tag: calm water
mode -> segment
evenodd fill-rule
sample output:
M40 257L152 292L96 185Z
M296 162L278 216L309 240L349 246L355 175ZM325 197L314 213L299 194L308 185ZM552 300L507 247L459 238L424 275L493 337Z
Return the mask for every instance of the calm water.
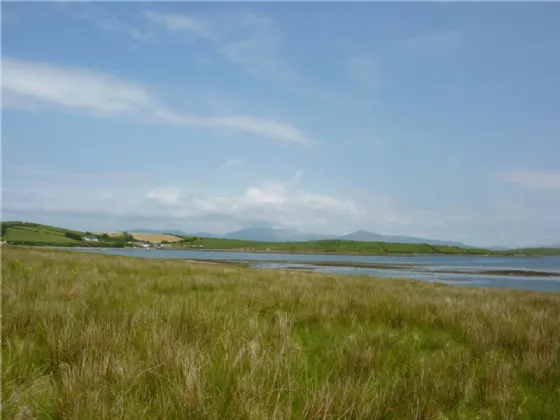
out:
M398 277L440 283L503 288L560 292L560 257L486 257L464 256L414 256L400 257L306 254L260 253L227 252L219 251L163 250L148 251L133 249L84 249L80 252L90 252L147 258L180 259L203 259L232 260L247 262L256 267L274 269L288 269L292 268L312 270L318 272L360 275L369 275L381 277ZM535 277L477 274L482 270L529 270L554 273L554 277ZM372 263L387 264L405 264L409 267L395 269L330 266L314 265L314 262ZM439 273L433 271L456 271L453 273Z

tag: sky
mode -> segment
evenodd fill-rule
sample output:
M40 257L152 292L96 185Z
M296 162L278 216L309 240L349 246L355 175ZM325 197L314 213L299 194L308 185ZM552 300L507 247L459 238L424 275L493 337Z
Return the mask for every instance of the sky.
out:
M560 243L560 3L264 3L60 2L38 3L2 3L2 220L25 220L90 231L108 231L146 228L221 233L248 227L294 228L304 232L343 234L358 230L452 240L479 246L543 245Z

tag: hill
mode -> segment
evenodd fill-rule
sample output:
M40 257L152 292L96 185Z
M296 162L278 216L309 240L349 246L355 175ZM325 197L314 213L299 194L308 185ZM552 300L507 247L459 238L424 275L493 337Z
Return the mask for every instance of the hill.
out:
M255 227L239 230L224 234L215 234L211 237L230 239L234 239L267 242L300 242L322 240L342 240L368 242L409 243L453 246L466 248L470 246L456 242L421 238L409 236L389 235L378 234L363 230L361 230L345 235L334 235L310 233L300 232L295 229L279 229L263 227Z
M99 240L95 242L89 242L83 239L86 236L94 235L91 233L36 223L17 221L8 221L6 222L1 222L1 231L2 239L9 244L19 245L38 246L93 247L124 247L127 241L134 240L130 235L121 234L112 236L105 234L97 235Z
M218 250L230 250L256 252L330 253L348 253L366 255L402 255L411 254L466 255L493 255L497 256L516 255L560 255L560 248L527 248L501 251L441 244L388 242L384 241L361 241L337 239L326 239L299 241L279 241L277 235L269 236L270 241L208 237L189 235L169 235L162 233L144 233L136 232L132 234L119 233L112 236L105 234L99 234L100 242L85 242L81 238L89 232L82 232L51 226L25 222L2 222L2 237L9 243L23 245L80 246L119 247L129 246L127 242L137 240L147 240L153 243L164 241L173 242L174 248L200 248ZM254 229L254 237L263 238L261 229ZM274 230L280 234L293 235L293 231ZM247 237L238 231L234 236Z
M2 222L2 239L10 243L45 245L74 246L79 245L79 238L85 235L85 233L52 226L26 222L14 221L9 222Z
M394 243L384 242L374 242L339 240L326 240L295 242L264 242L235 239L213 238L185 238L184 241L176 243L177 247L213 249L220 250L235 250L249 252L282 252L305 253L347 253L369 255L428 254L459 255L504 255L497 252L484 249L472 248L465 248L441 245Z
M214 237L229 239L234 239L267 242L299 242L330 238L332 236L326 235L322 235L310 233L303 233L293 229L279 229L259 227L243 229L221 235L214 235Z
M506 252L517 254L535 255L552 256L560 256L560 246L557 248L546 247L534 248L529 248L511 249Z
M395 235L384 235L361 230L350 234L336 237L339 239L365 241L374 241L398 243L423 244L437 245L452 246L466 248L471 246L456 242L432 239L428 239L409 236Z

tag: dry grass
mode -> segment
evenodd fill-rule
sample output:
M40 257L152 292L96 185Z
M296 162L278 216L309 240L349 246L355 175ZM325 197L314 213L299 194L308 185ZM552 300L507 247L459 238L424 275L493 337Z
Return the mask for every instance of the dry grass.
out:
M560 411L560 295L426 284L409 281L348 277L284 271L267 271L182 261L144 260L57 251L3 247L2 328L2 417L21 419L138 419L143 418L204 419L555 419Z
M136 239L140 241L148 241L152 243L160 243L164 241L170 242L177 242L182 240L182 238L172 235L161 234L145 233L136 233L132 232L131 235ZM111 232L106 234L110 236L120 236L122 233Z

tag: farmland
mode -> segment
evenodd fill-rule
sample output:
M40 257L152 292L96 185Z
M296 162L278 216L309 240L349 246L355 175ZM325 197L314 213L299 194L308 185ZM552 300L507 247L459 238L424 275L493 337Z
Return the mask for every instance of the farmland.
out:
M60 246L68 245L66 246L78 245L78 241L65 236L68 230L46 225L18 222L3 222L3 239L13 242L62 245Z
M82 232L74 230L57 227L34 223L14 221L2 222L2 240L10 244L19 245L48 246L81 247L85 246L92 247L123 247L128 239L133 239L122 234L112 237L107 236L103 237L97 242L90 242L83 240L84 236L92 235L88 232Z
M143 233L131 232L131 234L136 240L140 241L144 241L153 243L170 242L168 243L178 242L182 240L182 238L174 235L165 234ZM117 236L123 233L117 232L110 232L108 236Z

